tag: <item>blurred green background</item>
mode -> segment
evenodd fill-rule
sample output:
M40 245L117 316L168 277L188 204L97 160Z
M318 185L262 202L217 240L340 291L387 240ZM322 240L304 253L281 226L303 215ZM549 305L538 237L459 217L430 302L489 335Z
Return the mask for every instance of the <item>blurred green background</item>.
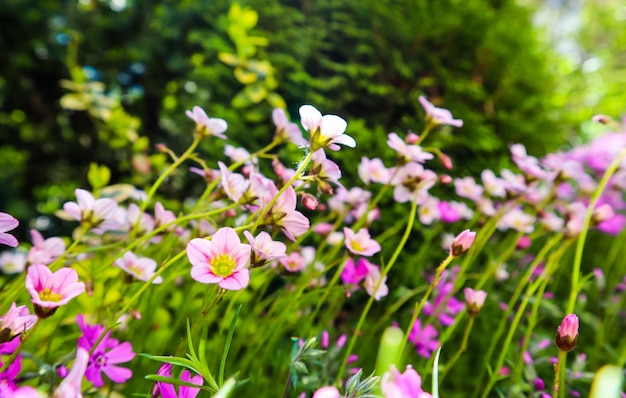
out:
M497 170L508 164L508 144L522 142L534 156L581 142L593 135L595 127L585 121L598 112L619 116L625 104L626 62L626 6L619 0L596 2L484 0L477 1L377 0L290 0L226 1L110 0L44 1L4 0L0 12L0 208L52 235L60 227L46 217L72 198L74 187L90 188L85 175L91 162L109 166L113 182L129 182L145 188L166 161L164 154L155 153L154 145L161 142L178 152L191 142L192 123L183 113L196 104L229 122L229 141L252 150L267 143L273 133L271 107L284 105L294 117L300 104L311 103L324 113L337 113L349 121L348 133L358 140L358 150L335 153L332 158L354 165L363 154L376 157L390 132L422 131L424 114L416 99L422 94L465 121L463 129L445 130L431 137L429 145L441 147L454 159L457 175L476 173L486 167ZM183 198L198 189L199 179L172 178L161 192L172 199ZM201 149L211 167L222 149L208 144ZM347 185L356 178L356 167L344 168L344 180ZM292 154L294 161L302 154Z

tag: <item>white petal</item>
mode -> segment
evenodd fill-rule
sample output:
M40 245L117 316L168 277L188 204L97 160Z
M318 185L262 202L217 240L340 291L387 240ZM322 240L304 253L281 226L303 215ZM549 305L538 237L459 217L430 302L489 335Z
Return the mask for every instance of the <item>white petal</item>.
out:
M299 111L301 119L301 123L304 128L309 131L316 131L322 122L322 116L320 112L314 107L310 105L304 105L300 107Z

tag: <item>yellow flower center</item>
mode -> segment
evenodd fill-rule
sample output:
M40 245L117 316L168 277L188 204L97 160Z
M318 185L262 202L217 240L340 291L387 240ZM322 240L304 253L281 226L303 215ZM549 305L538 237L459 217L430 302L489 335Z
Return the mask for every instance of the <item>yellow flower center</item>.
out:
M358 252L362 252L364 251L364 247L357 241L352 241L350 245L353 251Z
M236 266L236 261L231 255L227 254L220 254L212 259L210 262L212 272L216 275L224 278L230 276L233 272Z
M62 297L62 295L60 294L51 292L50 288L46 288L41 292L39 293L39 297L41 301L53 302L57 302L61 301Z

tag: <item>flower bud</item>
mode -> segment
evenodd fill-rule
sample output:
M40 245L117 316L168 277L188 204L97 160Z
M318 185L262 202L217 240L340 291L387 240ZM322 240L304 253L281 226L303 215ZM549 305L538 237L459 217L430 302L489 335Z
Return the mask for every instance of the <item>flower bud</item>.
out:
M465 288L464 293L467 306L467 311L469 315L473 317L477 316L485 302L487 295L485 291L480 290L476 290L469 288Z
M450 254L454 257L459 257L467 252L471 247L474 241L477 232L473 232L468 229L466 229L457 236L454 240L450 248Z
M568 352L575 348L579 332L579 321L578 317L574 314L568 314L563 320L560 326L558 327L555 338L555 343L559 349L559 350Z
M312 195L307 193L305 193L302 198L303 205L308 209L310 210L314 210L318 207L318 202L316 198Z

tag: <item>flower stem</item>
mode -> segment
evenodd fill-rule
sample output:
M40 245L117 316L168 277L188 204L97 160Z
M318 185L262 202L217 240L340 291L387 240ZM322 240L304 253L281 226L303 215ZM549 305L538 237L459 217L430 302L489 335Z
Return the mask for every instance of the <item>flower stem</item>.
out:
M41 318L37 318L36 322L33 325L30 329L20 336L20 340L19 344L15 350L10 356L0 369L0 374L6 370L9 366L13 364L17 357L23 349L28 339L31 337L35 330L41 322Z
M410 322L405 333L403 341L398 352L399 358L397 358L397 362L399 363L410 334L410 333L414 326L426 302L430 296L434 289L438 283L442 273L455 257L449 254L447 258L437 267L433 280L422 298L416 305Z
M352 335L342 361L341 366L334 385L339 385L341 379L346 367L349 356L355 344L366 317L375 299L375 294L383 280L397 260L405 245L412 231L417 209L417 201L413 201L411 204L411 210L408 218L408 222L401 240L389 261L383 268L381 271L381 275L377 285L374 290L374 294L370 296L363 311L362 312L356 327ZM400 347L400 353L405 344Z
M467 349L467 345L471 331L473 327L475 316L470 316L469 320L464 333L462 342L461 346L457 351L454 356L449 362L446 366L440 381L443 381L450 370L454 365L460 357Z
M557 363L554 368L555 375L554 382L552 398L558 398L560 389L561 379L561 370L563 366L567 353L567 351L559 350L558 358Z

